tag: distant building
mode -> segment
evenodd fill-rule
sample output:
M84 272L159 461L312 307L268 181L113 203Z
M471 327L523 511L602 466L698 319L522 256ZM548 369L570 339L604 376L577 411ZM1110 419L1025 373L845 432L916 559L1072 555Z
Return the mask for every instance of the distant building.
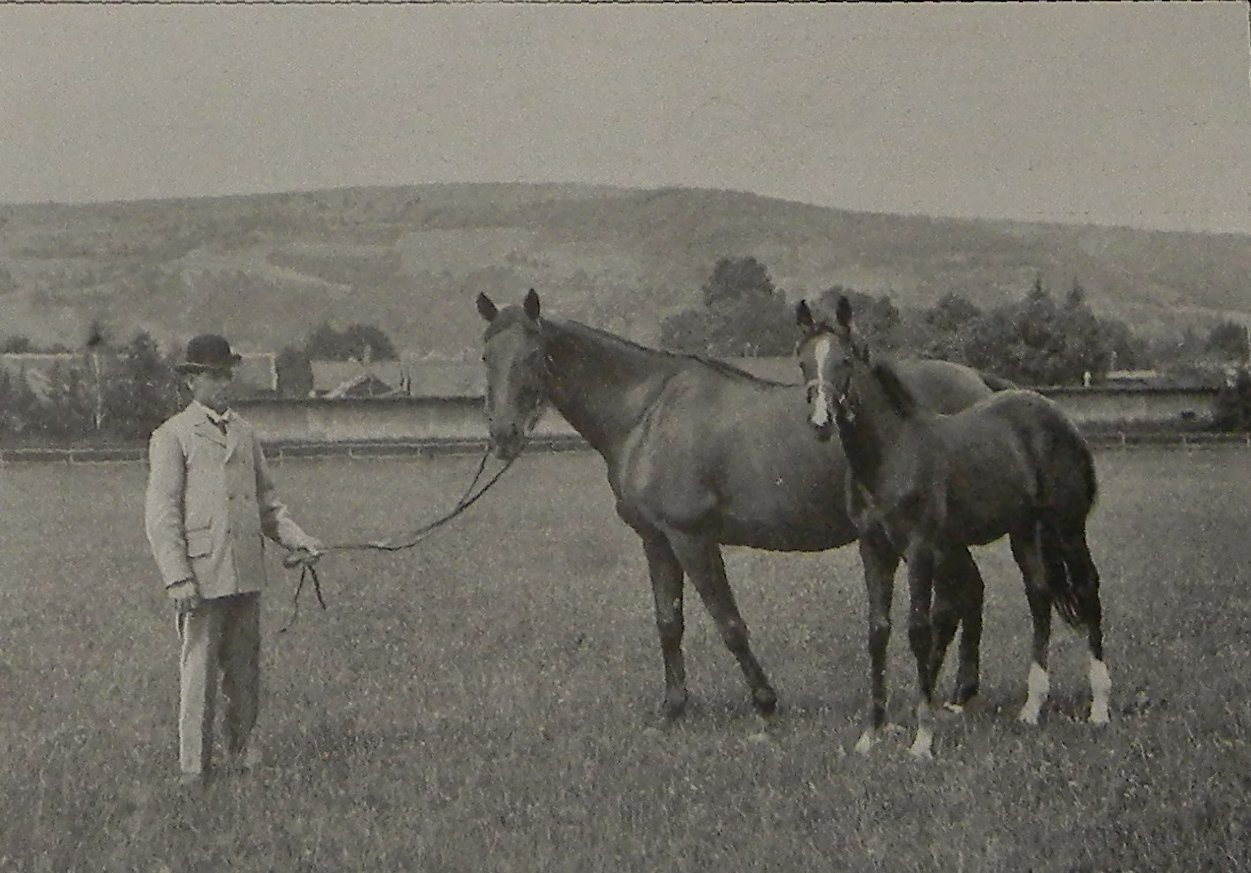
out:
M1100 385L1104 387L1152 387L1160 384L1163 378L1160 372L1154 369L1136 369L1134 370L1110 370L1106 372L1100 381Z
M235 370L235 392L242 396L277 393L278 384L276 361L276 355L272 352L256 352L254 353L241 353L242 359Z
M76 371L81 382L92 386L98 374L102 384L122 377L122 360L115 351L107 350L94 355L88 352L76 353L12 353L0 354L0 372L14 379L22 378L37 398L46 401L58 370L63 376ZM270 352L242 354L242 359L235 371L235 392L243 397L277 392L276 356Z
M102 383L118 376L121 364L115 353L103 352L93 358L89 353L10 353L0 354L0 372L13 380L22 380L39 401L48 400L58 375L64 378L76 372L80 380L93 385L98 370Z
M452 357L433 354L420 355L413 353L404 353L401 358L406 377L406 392L411 396L434 397L479 397L485 394L486 379L484 364L475 356L468 360L463 356Z
M310 362L313 378L313 396L331 399L346 397L386 397L403 396L426 397L451 397L482 396L485 392L485 372L481 362L429 354L403 353L398 360L351 360L347 361L315 360Z
M315 360L310 362L313 378L313 396L326 398L395 396L407 394L407 384L401 362L397 360Z

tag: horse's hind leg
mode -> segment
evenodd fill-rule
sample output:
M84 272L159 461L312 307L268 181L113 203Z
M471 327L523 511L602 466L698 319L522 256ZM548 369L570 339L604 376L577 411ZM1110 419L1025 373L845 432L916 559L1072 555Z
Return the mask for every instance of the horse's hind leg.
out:
M887 694L885 676L889 641L891 634L891 610L895 571L899 562L899 556L882 531L875 529L862 533L858 544L863 564L867 597L867 643L870 661L870 699L865 728L855 746L856 752L867 753L875 743L878 731L884 726L886 718Z
M936 570L934 623L935 641L934 679L936 683L949 644L954 634L957 621L960 627L959 662L954 688L948 708L958 712L978 692L980 679L980 644L982 631L984 588L983 579L967 548L955 546L944 553L940 567Z
M673 533L669 538L675 555L696 589L719 631L726 646L738 661L751 690L755 707L761 715L771 715L776 707L776 694L750 647L748 629L740 614L726 576L723 558L719 547L714 541Z
M674 721L684 713L688 698L682 643L684 631L683 596L683 570L667 541L658 532L642 535L643 546L648 563L655 606L655 614L664 664L665 684L665 698L662 708L662 716L667 721Z
M1104 658L1102 624L1102 608L1099 587L1099 575L1089 551L1083 527L1063 535L1064 560L1077 598L1079 617L1086 628L1090 655L1089 676L1092 697L1089 720L1092 724L1106 724L1110 719L1109 703L1111 688L1111 678Z
M1048 587L1040 540L1036 526L1031 525L1028 532L1013 533L1010 538L1012 553L1022 573L1033 624L1032 659L1027 682L1028 696L1018 715L1019 721L1036 726L1042 708L1049 694L1048 655L1051 627L1052 596Z
M910 598L909 615L909 639L917 667L918 694L916 708L917 730L910 752L915 758L932 758L933 723L932 715L934 640L932 620L934 553L923 544L912 544L907 555Z

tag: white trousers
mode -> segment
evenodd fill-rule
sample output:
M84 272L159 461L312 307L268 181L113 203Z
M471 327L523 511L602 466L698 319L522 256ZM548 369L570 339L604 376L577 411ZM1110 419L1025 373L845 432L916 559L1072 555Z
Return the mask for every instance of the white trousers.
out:
M260 668L260 593L248 593L204 600L196 610L178 617L178 628L181 641L179 727L179 760L182 773L205 773L211 766L214 719L219 683L224 701L223 717L227 755L234 757L245 754L258 713Z

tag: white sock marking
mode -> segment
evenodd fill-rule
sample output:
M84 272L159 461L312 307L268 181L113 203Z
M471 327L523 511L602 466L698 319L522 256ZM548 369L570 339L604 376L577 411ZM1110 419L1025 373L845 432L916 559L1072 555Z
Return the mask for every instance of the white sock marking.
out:
M1032 662L1027 680L1028 696L1026 701L1018 715L1019 720L1031 725L1037 725L1042 706L1046 701L1049 691L1049 679L1047 671L1036 662Z
M1092 700L1089 721L1094 724L1106 724L1110 721L1109 701L1112 685L1109 672L1105 662L1092 657L1089 667L1089 678L1092 694Z

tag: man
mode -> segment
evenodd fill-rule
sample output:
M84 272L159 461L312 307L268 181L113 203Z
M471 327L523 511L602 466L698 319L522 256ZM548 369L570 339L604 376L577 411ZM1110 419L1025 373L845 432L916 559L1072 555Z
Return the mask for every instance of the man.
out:
M225 748L232 765L245 772L259 764L259 749L250 742L259 704L260 592L265 580L263 537L267 537L289 549L306 551L308 560L315 560L323 545L300 529L279 500L254 429L229 408L227 399L235 367L241 359L222 336L200 335L189 341L184 361L174 368L186 378L193 400L151 434L145 512L147 536L168 595L174 605L181 642L179 728L180 785L200 786L210 772L212 735L219 671L224 699Z

